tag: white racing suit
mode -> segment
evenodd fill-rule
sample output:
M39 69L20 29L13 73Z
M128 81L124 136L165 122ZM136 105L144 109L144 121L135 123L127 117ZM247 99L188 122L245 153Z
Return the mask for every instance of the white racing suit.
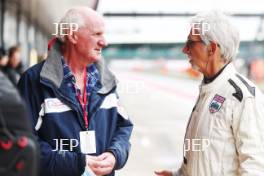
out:
M185 137L184 154L184 159L181 168L176 172L172 176L264 176L264 96L255 85L236 71L232 63L230 63L225 68L211 83L206 84L201 83L199 97L191 115L187 128Z

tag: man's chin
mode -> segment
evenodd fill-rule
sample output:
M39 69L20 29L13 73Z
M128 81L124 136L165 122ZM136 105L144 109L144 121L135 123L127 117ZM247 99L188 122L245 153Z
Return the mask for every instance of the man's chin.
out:
M103 58L101 57L103 56L99 55L95 57L94 58L95 62L97 62L101 60Z
M89 58L89 62L94 63L100 61L102 58L101 54L100 56L96 56L92 57Z
M195 64L191 62L190 62L192 69L196 71L201 72L199 67Z

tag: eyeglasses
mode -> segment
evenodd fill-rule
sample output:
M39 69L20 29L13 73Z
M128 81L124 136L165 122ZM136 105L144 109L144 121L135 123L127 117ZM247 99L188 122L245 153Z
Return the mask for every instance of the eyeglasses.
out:
M187 47L188 48L192 48L195 42L196 44L197 42L205 44L202 40L198 40L198 41L188 39L185 44Z
M206 44L205 42L201 40L196 40L198 41L188 39L185 44L185 46L189 49L193 47L194 43L198 43L196 42ZM221 48L219 44L217 42L217 46L220 48Z

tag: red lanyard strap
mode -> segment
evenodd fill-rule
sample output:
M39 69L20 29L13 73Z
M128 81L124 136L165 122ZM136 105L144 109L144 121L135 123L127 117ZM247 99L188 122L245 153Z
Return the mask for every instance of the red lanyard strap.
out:
M83 98L81 97L81 93L77 93L77 97L81 105L83 112L84 120L86 129L88 129L88 124L87 109L87 92L86 88L87 78L87 72L85 68L84 73L84 83L83 94Z

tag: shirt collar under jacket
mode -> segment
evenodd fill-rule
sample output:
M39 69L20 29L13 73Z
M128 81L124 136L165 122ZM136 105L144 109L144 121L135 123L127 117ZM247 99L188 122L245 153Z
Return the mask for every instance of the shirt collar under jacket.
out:
M94 64L91 65L86 67L87 75L86 87L87 95L89 96L91 92L92 89L98 90L101 88L100 81L100 76L99 72ZM80 94L80 90L77 88L76 84L76 80L73 74L68 65L65 61L63 57L61 59L63 67L63 77L65 80L67 85L73 90L76 89Z

